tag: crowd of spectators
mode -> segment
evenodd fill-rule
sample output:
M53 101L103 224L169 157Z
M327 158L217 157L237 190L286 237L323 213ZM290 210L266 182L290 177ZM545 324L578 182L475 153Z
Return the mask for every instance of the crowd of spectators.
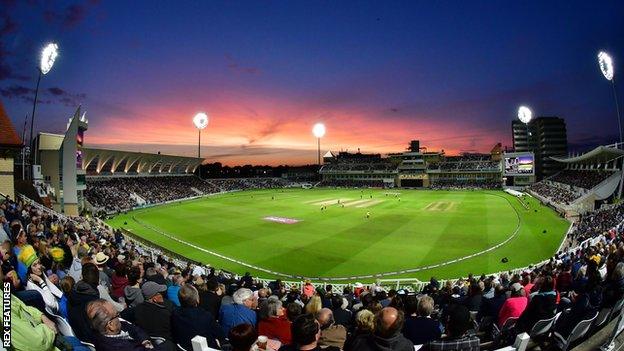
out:
M339 173L347 171L352 172L397 172L397 165L391 162L335 162L323 165L320 171L321 174L326 173Z
M568 205L572 203L582 195L578 192L571 189L570 187L549 182L550 181L546 180L541 182L535 183L528 187L529 190L547 199L559 204Z
M383 188L384 184L383 180L377 179L366 180L358 179L328 179L323 181L318 185L329 187L343 187L366 188Z
M440 178L432 181L430 188L436 190L442 190L449 189L453 190L466 189L500 189L502 186L500 180L492 179L448 179Z
M552 177L548 180L588 190L593 188L613 174L611 171L599 170L563 170Z
M272 188L278 188L289 186L292 182L279 178L241 178L204 180L192 175L186 176L168 176L88 178L85 193L87 200L97 209L102 209L107 213L124 211L140 205L149 204L154 204L196 196L227 191ZM142 204L137 196L145 202Z
M492 161L490 155L466 155L464 156L453 156L445 157L443 161L439 162L432 162L427 165L428 170L438 170L446 172L476 171L487 171L500 172L500 161Z

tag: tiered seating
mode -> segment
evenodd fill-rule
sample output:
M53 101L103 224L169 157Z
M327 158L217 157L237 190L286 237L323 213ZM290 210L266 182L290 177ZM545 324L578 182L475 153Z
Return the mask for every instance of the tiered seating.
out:
M438 170L448 172L475 171L493 171L495 172L500 170L500 162L496 161L492 161L490 157L479 155L469 155L465 156L452 156L446 157L443 161L432 163L428 165L428 170Z
M601 170L563 170L549 179L552 181L577 187L585 189L592 189L613 174L612 172Z
M396 171L397 166L391 162L380 162L362 163L342 161L323 165L320 173L332 173L349 171L350 172L363 172L382 171L389 172Z
M431 185L431 189L501 189L501 182L497 180L491 179L478 180L458 179L436 179Z
M556 203L564 205L569 205L579 198L585 193L598 185L614 173L609 171L599 170L563 170L552 177L530 186L529 189L538 194Z
M182 199L199 195L195 189L204 194L210 194L225 191L253 189L275 188L288 186L291 182L278 178L230 179L202 180L194 176L167 176L163 177L122 177L100 178L88 178L85 194L86 198L94 207L103 209L107 212L116 212L129 209L138 205L137 201L130 196L136 194L150 204Z
M380 188L385 186L382 180L323 180L320 184L320 186L337 187L356 187L360 188L369 187L375 187Z
M557 185L547 181L543 181L531 185L529 189L540 195L557 203L562 204L568 205L580 197L582 194L573 190L568 187Z

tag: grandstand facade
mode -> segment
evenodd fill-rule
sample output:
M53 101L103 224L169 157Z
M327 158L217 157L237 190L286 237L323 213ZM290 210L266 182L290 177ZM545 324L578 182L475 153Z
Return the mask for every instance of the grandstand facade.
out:
M336 155L329 153L324 156L325 163L320 171L324 185L339 186L401 187L406 188L445 188L449 187L464 188L498 188L502 187L501 149L500 144L496 145L489 154L466 153L460 156L446 156L443 151L428 151L420 146L419 141L412 141L407 152L390 154L385 158L378 154L369 154L341 152Z

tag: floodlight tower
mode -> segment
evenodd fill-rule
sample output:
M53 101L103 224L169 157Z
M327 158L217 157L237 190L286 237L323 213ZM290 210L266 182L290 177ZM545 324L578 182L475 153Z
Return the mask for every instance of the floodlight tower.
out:
M209 120L207 114L203 112L198 112L193 118L193 123L198 130L198 158L201 158L201 130L207 127ZM201 162L200 162L198 174L199 174L199 178L201 179Z
M32 164L35 164L36 160L36 156L34 151L33 144L34 139L33 134L35 115L37 101L40 82L43 76L50 72L53 66L58 55L58 45L55 43L48 43L44 48L41 53L40 65L38 68L39 73L36 86L32 112L31 118L30 133L30 139L29 137L31 148L32 148L31 153Z
M201 130L206 128L208 124L209 120L207 114L203 112L199 112L194 116L193 121L193 122L195 126L198 130L198 158L201 158Z
M603 51L598 54L598 61L600 69L605 78L612 83L611 86L612 86L618 121L619 141L621 143L623 142L622 135L621 121L618 101L615 84L614 73L613 61L610 55Z
M316 123L313 127L312 131L314 136L317 138L318 152L318 160L319 170L321 165L320 142L320 139L324 136L326 132L326 128L324 124L322 123Z
M524 105L519 107L518 112L518 119L523 123L526 125L527 137L527 151L531 151L529 145L529 124L532 119L532 112L530 108Z
M607 52L601 51L598 55L598 60L599 66L603 75L607 80L611 82L615 104L617 117L618 121L619 141L619 148L624 148L623 141L622 134L621 119L619 109L618 99L616 91L615 82L614 72L613 61L611 57ZM618 196L621 200L623 191L624 179L624 160L622 166L622 175L620 181L618 193Z

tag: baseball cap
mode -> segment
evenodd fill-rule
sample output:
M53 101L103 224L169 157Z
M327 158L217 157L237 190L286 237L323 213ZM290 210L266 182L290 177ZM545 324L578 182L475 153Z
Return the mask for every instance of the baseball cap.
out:
M167 290L167 286L150 281L146 281L141 288L141 290L145 298L145 299L149 299L158 293L159 293L163 292Z

